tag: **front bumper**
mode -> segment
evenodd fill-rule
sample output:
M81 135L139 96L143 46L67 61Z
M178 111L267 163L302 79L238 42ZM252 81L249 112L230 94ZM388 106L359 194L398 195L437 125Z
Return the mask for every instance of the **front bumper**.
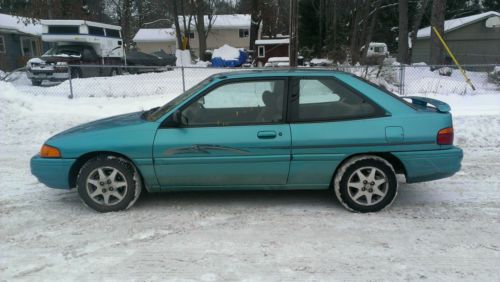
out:
M42 158L38 154L32 157L30 164L31 168L31 173L42 183L51 188L64 189L70 189L69 180L69 173L71 168L75 161L75 159Z
M63 72L51 70L37 70L31 69L27 71L27 75L28 79L33 80L38 80L43 81L41 80L56 81L63 81L69 79L70 75L68 72Z
M463 158L463 151L459 148L454 146L449 149L425 151L397 152L393 153L404 165L406 172L406 179L407 183L412 183L430 181L448 177L453 175L461 169L461 162Z

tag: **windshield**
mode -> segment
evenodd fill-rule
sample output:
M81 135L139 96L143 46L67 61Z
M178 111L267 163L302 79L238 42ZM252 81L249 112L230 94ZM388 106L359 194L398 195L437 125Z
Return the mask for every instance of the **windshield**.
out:
M158 108L146 116L147 121L154 121L156 120L174 108L182 102L193 94L204 88L206 86L213 80L212 76L197 84L183 93L176 97L172 100L163 106L159 108Z
M50 49L42 56L60 56L77 57L81 57L81 50L82 50L81 46L71 45L67 45L63 46L57 46Z

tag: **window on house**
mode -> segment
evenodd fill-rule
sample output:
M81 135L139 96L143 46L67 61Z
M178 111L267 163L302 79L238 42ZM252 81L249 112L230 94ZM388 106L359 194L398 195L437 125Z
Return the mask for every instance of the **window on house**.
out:
M189 34L189 38L191 39L195 38L195 36L194 32L190 32Z
M265 46L258 46L258 57L261 58L265 57Z
M89 31L89 35L105 36L104 35L104 29L99 27L89 26L88 27Z
M6 50L4 38L3 36L0 36L0 53L6 53Z
M240 38L244 38L249 37L249 30L247 29L239 29L239 36Z

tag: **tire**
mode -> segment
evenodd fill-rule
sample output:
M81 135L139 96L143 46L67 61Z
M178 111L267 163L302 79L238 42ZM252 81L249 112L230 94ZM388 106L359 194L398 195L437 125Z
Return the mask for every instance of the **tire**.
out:
M31 80L33 86L41 86L42 82L41 80Z
M335 194L340 203L350 211L363 213L379 211L390 206L396 197L398 189L398 184L395 171L391 164L381 157L368 155L354 157L343 164L338 170L334 179L334 186Z
M123 210L128 208L134 204L140 193L140 180L135 181L137 175L132 165L119 158L103 156L99 156L88 161L80 170L77 180L77 189L80 196L84 203L91 208L99 212L110 212Z

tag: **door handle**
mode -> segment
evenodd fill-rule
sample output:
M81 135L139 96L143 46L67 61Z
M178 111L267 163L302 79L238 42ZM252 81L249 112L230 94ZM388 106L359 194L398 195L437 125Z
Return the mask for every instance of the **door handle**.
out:
M269 139L276 138L277 135L276 131L260 131L257 133L257 137L261 139Z

